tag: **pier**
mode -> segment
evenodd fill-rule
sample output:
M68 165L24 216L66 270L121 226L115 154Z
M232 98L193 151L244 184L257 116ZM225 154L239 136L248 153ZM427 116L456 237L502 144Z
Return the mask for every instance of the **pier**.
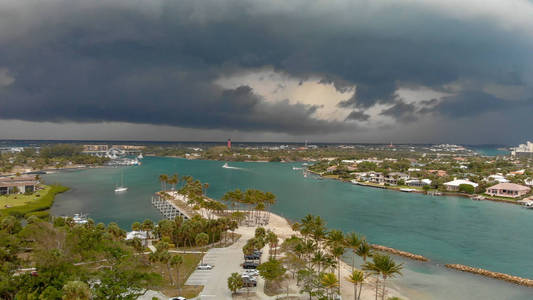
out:
M157 208L166 219L168 219L173 220L175 217L180 216L184 218L185 219L189 219L192 217L187 214L183 212L175 205L170 201L161 197L158 195L153 195L152 198L151 202L153 206Z

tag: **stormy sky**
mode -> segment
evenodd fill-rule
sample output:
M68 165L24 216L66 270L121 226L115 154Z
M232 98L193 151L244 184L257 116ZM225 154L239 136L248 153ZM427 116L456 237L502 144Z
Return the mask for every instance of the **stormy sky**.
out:
M219 0L209 1L137 0L85 1L71 0L0 0L0 138L75 139L211 140L276 141L357 142L431 142L516 144L533 137L533 0L415 0L277 1Z

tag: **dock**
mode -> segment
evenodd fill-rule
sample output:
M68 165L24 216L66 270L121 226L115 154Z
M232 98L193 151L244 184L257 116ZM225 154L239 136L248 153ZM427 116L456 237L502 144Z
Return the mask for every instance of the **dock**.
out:
M179 216L183 217L185 219L190 219L191 217L186 213L182 211L174 204L171 201L164 198L158 195L153 195L151 201L152 205L157 208L164 217L164 218L172 220L176 217Z

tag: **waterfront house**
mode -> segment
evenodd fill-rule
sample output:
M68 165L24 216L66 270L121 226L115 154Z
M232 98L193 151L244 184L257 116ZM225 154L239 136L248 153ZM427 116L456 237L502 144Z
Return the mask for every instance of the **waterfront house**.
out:
M517 184L511 183L500 183L490 187L486 189L486 193L491 196L510 197L515 198L523 196L530 192L531 189L529 187Z
M397 185L398 183L398 181L402 180L404 181L409 179L409 175L399 172L393 172L386 174L384 177L384 182L391 185Z
M17 193L32 193L36 190L37 184L40 182L31 176L19 176L17 177L0 177L0 195L12 194Z
M378 172L369 172L368 174L367 172L366 181L367 181L378 184L384 184L384 177L382 173Z
M326 170L327 172L331 172L337 170L337 166L333 165L335 166L329 166Z
M452 181L444 183L444 185L447 191L452 191L454 192L459 191L459 186L463 184L470 185L474 187L475 189L478 185L479 184L463 179L455 179Z
M497 181L499 183L505 183L509 182L501 173L497 173L497 174L490 175L487 177L487 181Z
M406 181L406 185L414 187L422 187L428 185L429 185L433 182L429 179L412 179Z

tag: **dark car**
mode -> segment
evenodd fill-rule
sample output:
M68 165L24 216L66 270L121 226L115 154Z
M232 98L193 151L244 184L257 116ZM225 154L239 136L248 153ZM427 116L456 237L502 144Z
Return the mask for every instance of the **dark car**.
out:
M260 258L260 256L255 254L250 254L252 255L245 255L244 258L246 260L259 260Z
M258 266L258 264L253 262L244 262L243 264L243 268L246 269L256 269Z
M243 285L245 287L255 287L257 286L257 282L255 278L244 275L243 277L242 275Z

